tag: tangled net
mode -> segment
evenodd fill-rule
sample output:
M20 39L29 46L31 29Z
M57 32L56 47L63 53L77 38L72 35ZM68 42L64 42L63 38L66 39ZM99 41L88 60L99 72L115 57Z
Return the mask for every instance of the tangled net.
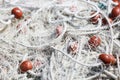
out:
M120 70L119 56L120 41L119 39L120 35L119 33L120 29L119 24L120 22L118 17L111 23L109 20L108 16L112 9L112 7L117 4L111 1L101 0L100 1L94 0L86 0L88 1L82 0L35 0L37 1L30 0L26 1L20 0L2 0L0 3L0 31L0 80L113 80L119 80ZM98 58L101 53L111 54L116 57L117 65L106 65L100 60ZM24 73L20 71L20 65L24 60L29 60L32 62L33 68ZM12 19L11 10L17 6L23 11L24 15L20 20L13 18ZM99 36L101 40L101 45L93 49L89 43L90 36ZM92 18L100 13L100 17L97 23L93 24L90 20ZM103 26L102 18L105 18L108 24ZM102 4L104 6L99 6ZM72 50L69 48L72 47ZM93 14L91 13L96 12Z

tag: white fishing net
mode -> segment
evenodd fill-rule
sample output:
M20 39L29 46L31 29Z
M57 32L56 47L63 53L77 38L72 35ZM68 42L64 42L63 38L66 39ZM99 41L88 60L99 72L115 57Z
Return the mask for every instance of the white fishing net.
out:
M109 12L112 8L112 2L100 0L101 1L94 0L90 1L90 0L84 1L86 0L29 0L25 1L21 0L0 0L0 80L107 80L114 79L118 80L120 73L119 61L120 51L119 52L120 44L120 37L119 30L120 32L119 23L119 17L111 24L107 17ZM98 58L101 53L111 54L115 56L117 61L117 65L111 66L113 65L106 65L101 62ZM90 37L94 35L100 37L101 41L101 45L97 47L93 48L90 46L89 41ZM29 60L32 62L33 68L23 73L20 69L20 65L24 60ZM16 6L20 8L23 12L23 17L20 19L15 19L13 15L11 15L11 10ZM101 16L96 24L93 24L90 19L98 14ZM97 5L101 2L104 3L107 9L103 10ZM109 25L103 25L102 18L107 19ZM72 47L74 48L75 45L75 50L70 48ZM93 14L91 13L96 12Z

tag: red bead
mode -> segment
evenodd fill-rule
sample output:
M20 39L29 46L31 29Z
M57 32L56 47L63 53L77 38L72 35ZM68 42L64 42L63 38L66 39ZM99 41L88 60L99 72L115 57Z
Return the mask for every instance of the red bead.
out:
M107 54L103 53L99 55L99 59L102 61L106 64L112 64L112 65L116 63L116 60L114 56L112 55Z
M101 43L101 39L97 36L92 36L89 41L90 46L95 47L99 46Z
M64 26L57 26L56 31L56 32L58 36L62 33L63 27Z
M119 3L120 1L118 0L111 0L114 2Z
M23 13L18 7L14 7L16 8L13 8L11 12L15 17L15 18L19 19L22 18L23 14Z
M91 18L90 21L94 24L98 23L98 19L102 16L99 14L97 14L97 15ZM91 15L95 14L95 13L94 11Z
M116 62L116 60L114 56L113 55L109 55L111 62L111 64L115 64Z
M65 0L57 0L58 2L58 3L62 4Z
M73 4L70 8L71 12L73 12L77 11L77 7L74 5Z
M115 18L120 15L120 7L117 6L113 8L111 14L113 18Z
M104 53L99 55L99 59L101 60L106 64L110 64L111 63L111 59L110 59L109 55L108 55Z
M70 44L69 49L72 53L76 53L78 50L78 42L72 42L74 43Z
M20 68L22 72L25 72L32 69L33 67L32 62L28 60L25 61L24 61L20 64Z
M106 19L104 17L102 20L102 24L105 25L109 24L108 23ZM112 22L114 21L110 18L108 18L111 24Z

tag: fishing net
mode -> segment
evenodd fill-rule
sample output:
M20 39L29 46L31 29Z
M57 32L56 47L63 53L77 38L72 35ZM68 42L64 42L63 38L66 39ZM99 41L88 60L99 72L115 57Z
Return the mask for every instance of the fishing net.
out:
M119 26L119 18L120 17L116 18L111 24L107 16L110 11L115 4L111 1L105 1L99 0L101 1L94 0L90 1L90 0L84 1L86 0L30 0L26 1L18 0L2 0L0 3L0 31L0 80L107 80L114 79L118 80L120 74L119 59L120 36L119 31L120 31ZM99 55L102 53L110 54L115 56L117 64L113 66L112 64L106 65L99 59ZM11 16L11 10L16 6L22 10L24 15L21 19L15 19L13 14ZM32 65L32 69L25 72L23 72L20 68L21 63L27 60L31 61ZM98 36L101 40L101 44L97 47L92 47L89 42L89 41L92 36ZM92 21L92 17L99 15L98 21ZM107 25L103 25L103 17L106 21Z

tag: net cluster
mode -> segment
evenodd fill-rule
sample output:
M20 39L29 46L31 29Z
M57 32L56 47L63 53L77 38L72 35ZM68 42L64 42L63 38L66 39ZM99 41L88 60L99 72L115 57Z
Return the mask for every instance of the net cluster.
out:
M82 0L29 0L25 1L21 0L2 0L0 3L0 60L0 80L108 80L112 79L119 80L120 72L119 62L120 50L119 52L120 46L120 42L119 38L120 36L119 17L117 18L111 23L108 17L109 13L111 12L112 8L116 4L111 1L101 0L100 1L94 0L86 0L88 1ZM98 58L101 53L104 53L113 55L116 57L117 65L110 65L112 64L106 65ZM20 19L11 18L11 10L15 7L19 7L23 12L24 16ZM20 68L20 64L25 60L29 60L32 62L33 68L25 72L21 72ZM98 36L101 40L101 45L97 46L99 44L95 43L96 47L91 46L89 41L92 36ZM99 15L101 16L96 21L91 21L93 17ZM107 24L103 25L103 18L105 19Z

